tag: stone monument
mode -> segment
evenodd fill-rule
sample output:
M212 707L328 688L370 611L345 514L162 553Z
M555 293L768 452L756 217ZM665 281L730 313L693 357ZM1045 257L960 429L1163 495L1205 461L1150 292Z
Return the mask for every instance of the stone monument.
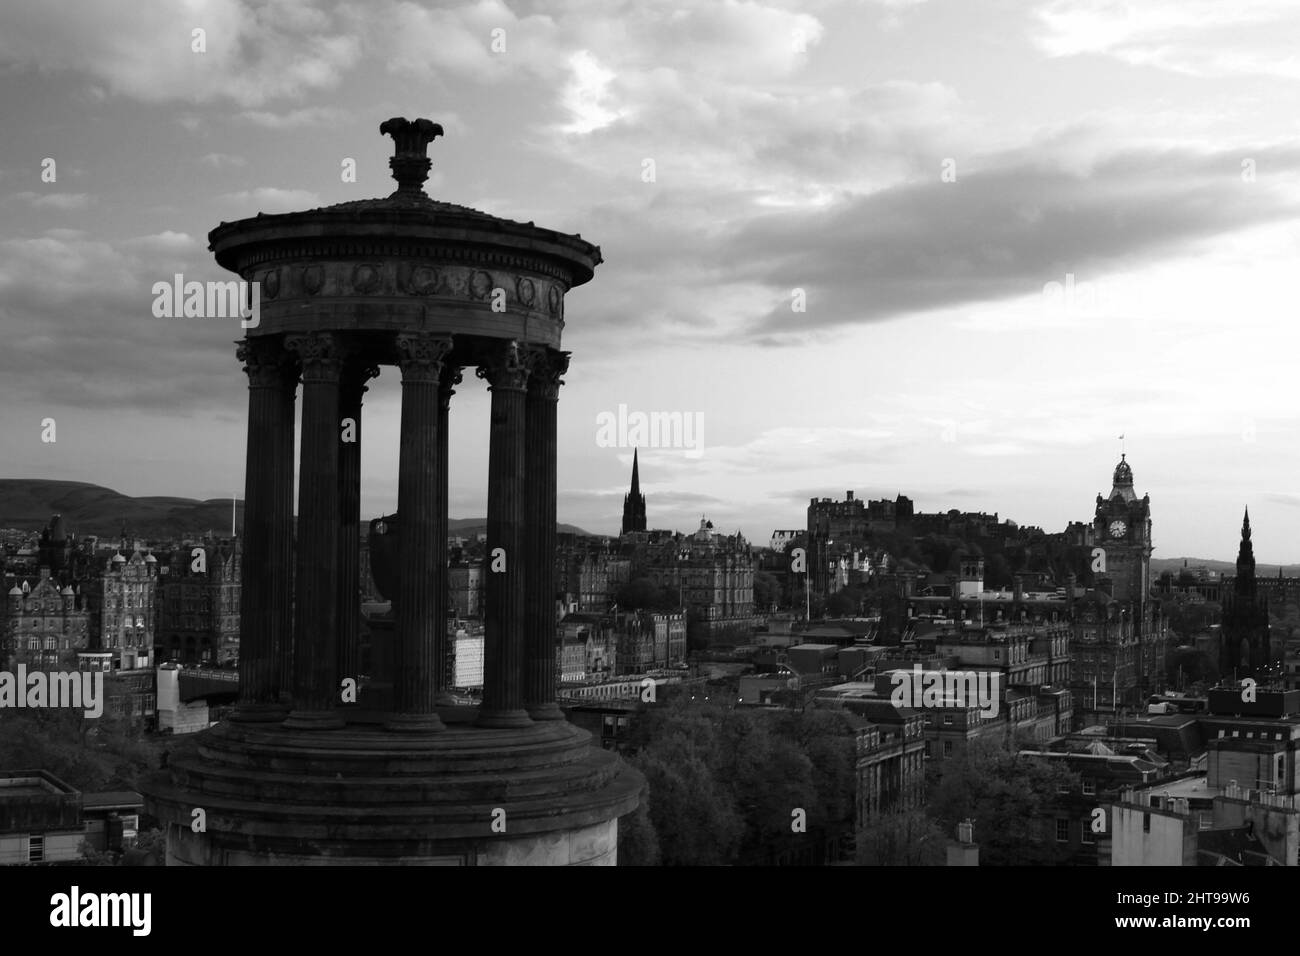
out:
M601 250L580 238L431 199L422 189L430 168L426 148L443 130L430 120L393 118L379 128L396 142L390 166L398 187L389 197L222 223L208 235L217 262L260 290L260 319L237 346L249 384L238 706L231 718L195 736L145 786L146 808L168 827L168 865L309 864L615 864L618 819L636 808L643 778L566 721L556 701L554 587L557 399L570 356L560 349L565 292L592 279ZM471 366L491 391L486 545L497 569L486 574L484 692L479 707L452 707L446 682L448 416L454 389ZM392 594L393 680L382 709L373 708L358 677L361 405L367 382L385 367L400 370L401 403L396 594ZM295 404L302 395L297 516L293 510Z

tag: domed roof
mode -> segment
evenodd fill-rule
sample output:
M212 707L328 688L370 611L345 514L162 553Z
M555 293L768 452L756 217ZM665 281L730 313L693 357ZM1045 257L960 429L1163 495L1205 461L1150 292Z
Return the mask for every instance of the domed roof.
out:
M66 586L59 592L63 596L75 596L75 593L71 587L72 586Z
M117 552L112 559L112 563L116 564L120 563L125 564L127 559L121 554Z
M470 207L431 199L422 189L432 164L425 151L434 138L443 134L442 127L426 119L408 120L394 117L380 125L380 133L394 138L395 154L388 163L399 188L388 196L356 200L295 212L257 215L248 219L222 223L208 233L209 247L222 267L237 271L242 258L240 250L249 245L280 244L289 238L344 241L381 235L398 240L452 241L477 246L488 244L516 250L526 249L563 261L572 272L572 285L582 285L592 278L594 267L603 261L599 247L573 235L496 216Z
M152 553L148 553L144 559L146 563L156 563L157 559Z
M17 596L21 597L23 593L22 589L16 585L8 591L8 596Z

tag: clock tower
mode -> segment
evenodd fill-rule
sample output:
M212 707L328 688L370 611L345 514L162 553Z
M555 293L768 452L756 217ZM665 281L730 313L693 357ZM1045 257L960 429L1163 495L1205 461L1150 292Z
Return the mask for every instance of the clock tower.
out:
M1149 495L1138 498L1134 490L1132 470L1122 454L1121 461L1114 469L1112 488L1108 497L1097 495L1094 522L1094 542L1105 551L1105 575L1110 579L1112 596L1117 602L1128 603L1136 631L1140 634L1147 617L1151 586L1150 565L1152 547Z

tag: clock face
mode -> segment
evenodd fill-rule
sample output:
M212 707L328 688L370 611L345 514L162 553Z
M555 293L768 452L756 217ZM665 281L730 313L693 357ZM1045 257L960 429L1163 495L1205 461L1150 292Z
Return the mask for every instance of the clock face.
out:
M1111 536L1115 538L1119 538L1125 535L1127 528L1126 523L1121 520L1116 520L1111 522L1108 529Z

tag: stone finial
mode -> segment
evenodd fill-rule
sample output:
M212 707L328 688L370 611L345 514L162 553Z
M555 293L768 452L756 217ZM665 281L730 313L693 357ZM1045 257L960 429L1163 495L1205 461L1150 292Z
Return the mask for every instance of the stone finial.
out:
M395 195L423 195L423 184L428 177L431 161L426 154L427 145L435 138L444 134L442 126L424 118L410 120L400 117L393 117L380 125L380 134L393 136L395 144L395 156L388 162L399 187Z

